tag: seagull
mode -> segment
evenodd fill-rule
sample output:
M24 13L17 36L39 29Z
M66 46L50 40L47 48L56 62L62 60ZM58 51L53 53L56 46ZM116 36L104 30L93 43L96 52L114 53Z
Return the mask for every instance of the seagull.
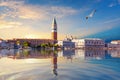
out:
M86 17L86 21L88 18L92 18L94 15L96 11L96 9L94 10L87 16Z

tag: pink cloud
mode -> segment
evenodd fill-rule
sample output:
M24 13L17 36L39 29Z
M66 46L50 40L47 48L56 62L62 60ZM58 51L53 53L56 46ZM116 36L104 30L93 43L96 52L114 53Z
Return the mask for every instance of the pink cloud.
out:
M60 7L56 6L42 6L36 5L32 6L34 5L25 4L25 1L24 0L20 1L22 0L18 1L14 0L9 0L11 1L5 1L0 3L0 6L6 6L6 10L5 12L6 16L9 16L15 18L13 17L18 17L24 19L44 19L48 17L55 16L60 18L65 16L72 15L76 14L78 11L70 7L66 7L58 6Z

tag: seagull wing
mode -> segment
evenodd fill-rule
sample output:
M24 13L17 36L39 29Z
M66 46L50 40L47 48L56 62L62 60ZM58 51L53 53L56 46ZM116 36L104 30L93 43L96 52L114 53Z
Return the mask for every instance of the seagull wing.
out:
M93 10L89 16L89 17L93 17L96 11L97 10Z
M97 10L93 10L87 17L86 15L86 21L88 18L92 18L94 15L96 11Z

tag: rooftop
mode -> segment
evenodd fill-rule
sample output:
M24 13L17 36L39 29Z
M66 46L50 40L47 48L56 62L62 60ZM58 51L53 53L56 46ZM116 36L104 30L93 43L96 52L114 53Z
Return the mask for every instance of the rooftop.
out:
M120 40L112 40L114 41L110 41L113 42L120 42Z
M83 38L81 39L77 39L80 40L103 40L99 38Z
M103 39L97 38L83 38L86 40L101 40Z

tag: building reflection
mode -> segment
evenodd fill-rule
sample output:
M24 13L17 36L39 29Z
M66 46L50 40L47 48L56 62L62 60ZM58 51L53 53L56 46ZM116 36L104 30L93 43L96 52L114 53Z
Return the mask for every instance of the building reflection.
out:
M71 60L76 58L83 59L105 59L106 58L105 51L106 50L86 50L82 49L79 49L75 50L65 50L58 53L58 55L61 55L59 56L63 55L62 56L68 58L66 59L71 59Z
M58 68L57 63L57 58L58 56L56 51L53 51L52 61L53 69L53 73L56 77L58 75L57 68Z
M85 59L91 58L94 59L105 59L105 50L86 50L85 53Z
M17 59L18 58L20 53L18 49L13 49L9 50L9 52L10 53L6 54L8 58Z
M120 50L108 50L108 52L112 57L116 58L120 58Z
M5 55L9 58L16 59L21 59L34 58L42 59L43 58L51 58L52 55L51 54L52 51L50 50L31 50L27 49L21 50L16 49L12 51L8 51L10 52Z
M64 50L53 52L53 50L31 50L27 49L21 50L15 49L11 49L9 50L0 50L0 58L5 57L11 58L14 59L20 59L35 58L41 59L45 58L44 59L53 57L54 60L53 61L56 59L57 61L57 57L61 59L70 59L71 61L76 58L81 59L109 59L115 57L113 58L118 57L120 57L120 50L112 50L106 51L108 50L104 51L106 50L86 50L82 49L70 50ZM54 55L51 53L55 53Z
M63 56L67 58L67 59L71 59L71 61L74 54L75 56L75 50L63 50Z

